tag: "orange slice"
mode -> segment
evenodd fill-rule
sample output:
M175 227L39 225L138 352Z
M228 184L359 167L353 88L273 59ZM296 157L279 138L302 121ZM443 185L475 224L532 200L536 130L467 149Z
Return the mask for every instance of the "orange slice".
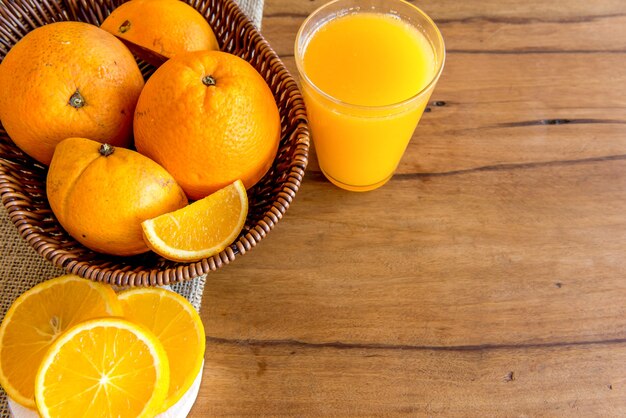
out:
M166 353L157 338L145 327L120 318L102 318L83 322L70 329L57 339L47 352L37 373L35 384L35 396L40 415L45 418L90 417L101 416L125 418L155 417L161 411L169 386L169 367Z
M80 322L97 317L117 315L122 316L121 306L113 290L107 285L83 279L74 275L66 275L39 284L18 297L8 311L0 327L0 383L10 398L22 405L31 409L35 409L34 390L36 372L46 351L57 338L67 329Z
M192 386L202 367L205 349L205 335L204 328L198 313L195 309L186 299L175 292L159 288L137 288L120 293L118 297L122 305L126 319L140 324L146 327L155 334L164 347L167 354L170 366L170 382L169 391L163 409L168 409L179 401Z
M149 248L158 254L170 260L186 262L194 261L211 256L218 253L235 240L244 225L248 210L248 202L245 186L238 180L216 192L181 209L144 221L142 225L145 241Z

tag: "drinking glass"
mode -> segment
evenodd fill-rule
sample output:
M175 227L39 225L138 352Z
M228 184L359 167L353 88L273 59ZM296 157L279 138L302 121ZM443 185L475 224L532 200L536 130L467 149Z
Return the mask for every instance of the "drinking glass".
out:
M295 41L295 58L308 115L312 136L321 170L332 183L344 189L355 191L367 191L375 189L386 183L393 175L414 132L443 69L445 58L445 50L443 38L435 23L425 13L415 6L402 0L335 0L324 5L312 13L301 25ZM311 78L305 60L305 55L311 39L330 22L338 18L361 13L390 16L411 26L421 33L432 50L434 67L427 70L433 73L420 91L407 93L407 99L382 105L372 105L342 101L315 83ZM322 57L315 65L338 65L330 58ZM422 68L413 68L415 72L426 70ZM371 74L374 83L377 75ZM385 37L385 32L376 35ZM403 54L401 49L396 53ZM402 48L403 43L396 48Z

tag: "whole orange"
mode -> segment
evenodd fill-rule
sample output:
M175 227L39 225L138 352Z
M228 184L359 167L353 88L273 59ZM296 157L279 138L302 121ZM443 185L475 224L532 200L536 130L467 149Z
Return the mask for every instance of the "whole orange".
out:
M73 136L82 136L119 146L130 146L132 139L132 118L136 103L144 83L142 75L131 53L117 38L93 25L77 22L59 22L43 26L30 32L11 49L0 66L0 119L8 134L18 147L37 160L49 165L56 144L63 139Z
M120 5L101 23L101 28L122 39L137 54L148 61L159 65L165 60L161 58L160 62L154 62L150 52L158 54L162 57L170 58L182 52L205 50L219 50L218 42L207 20L194 8L180 0L131 0Z
M271 91L259 73L245 60L224 52L210 51L183 54L170 59L155 72L146 84L137 105L134 122L135 143L137 150L165 167L174 177L191 199L200 199L240 179L248 189L261 179L271 166L277 151L281 130L279 111Z
M71 236L87 247L100 252L117 255L130 255L149 251L143 240L141 225L143 221L181 208L188 203L185 194L168 172L150 159L132 150L114 147L83 138L68 138L58 144L47 175L47 196L52 210L60 223Z

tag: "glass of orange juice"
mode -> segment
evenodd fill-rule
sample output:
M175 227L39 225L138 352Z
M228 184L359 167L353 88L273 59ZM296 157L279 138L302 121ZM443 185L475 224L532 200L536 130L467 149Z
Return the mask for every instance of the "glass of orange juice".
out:
M445 49L442 35L432 20L416 6L402 0L334 0L316 10L304 21L297 35L295 45L295 58L319 164L325 176L338 187L353 191L368 191L380 187L392 177L413 134L443 68L445 57Z

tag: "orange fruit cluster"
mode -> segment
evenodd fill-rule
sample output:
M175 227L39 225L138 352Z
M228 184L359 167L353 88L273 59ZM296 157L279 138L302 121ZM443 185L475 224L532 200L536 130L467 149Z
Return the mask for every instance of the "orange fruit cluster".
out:
M220 51L217 39L207 20L192 7L178 0L130 0L114 10L99 27L79 22L59 22L43 26L30 32L9 51L0 68L0 120L16 145L40 163L48 165L47 194L52 210L59 222L70 235L87 247L100 252L123 256L141 253L151 249L163 256L180 261L190 261L215 254L235 239L242 229L247 211L247 198L241 196L267 173L275 159L281 134L280 116L273 94L263 78L248 62L234 55ZM210 203L197 205L190 212L220 214L204 225L192 216L174 215L188 220L178 228L145 229L141 223L186 207L188 200L201 200L215 194ZM145 59L159 67L145 84L134 56ZM230 199L231 193L215 193L225 188L236 191L237 200ZM204 234L188 233L195 228L202 230ZM168 245L154 245L155 238Z

